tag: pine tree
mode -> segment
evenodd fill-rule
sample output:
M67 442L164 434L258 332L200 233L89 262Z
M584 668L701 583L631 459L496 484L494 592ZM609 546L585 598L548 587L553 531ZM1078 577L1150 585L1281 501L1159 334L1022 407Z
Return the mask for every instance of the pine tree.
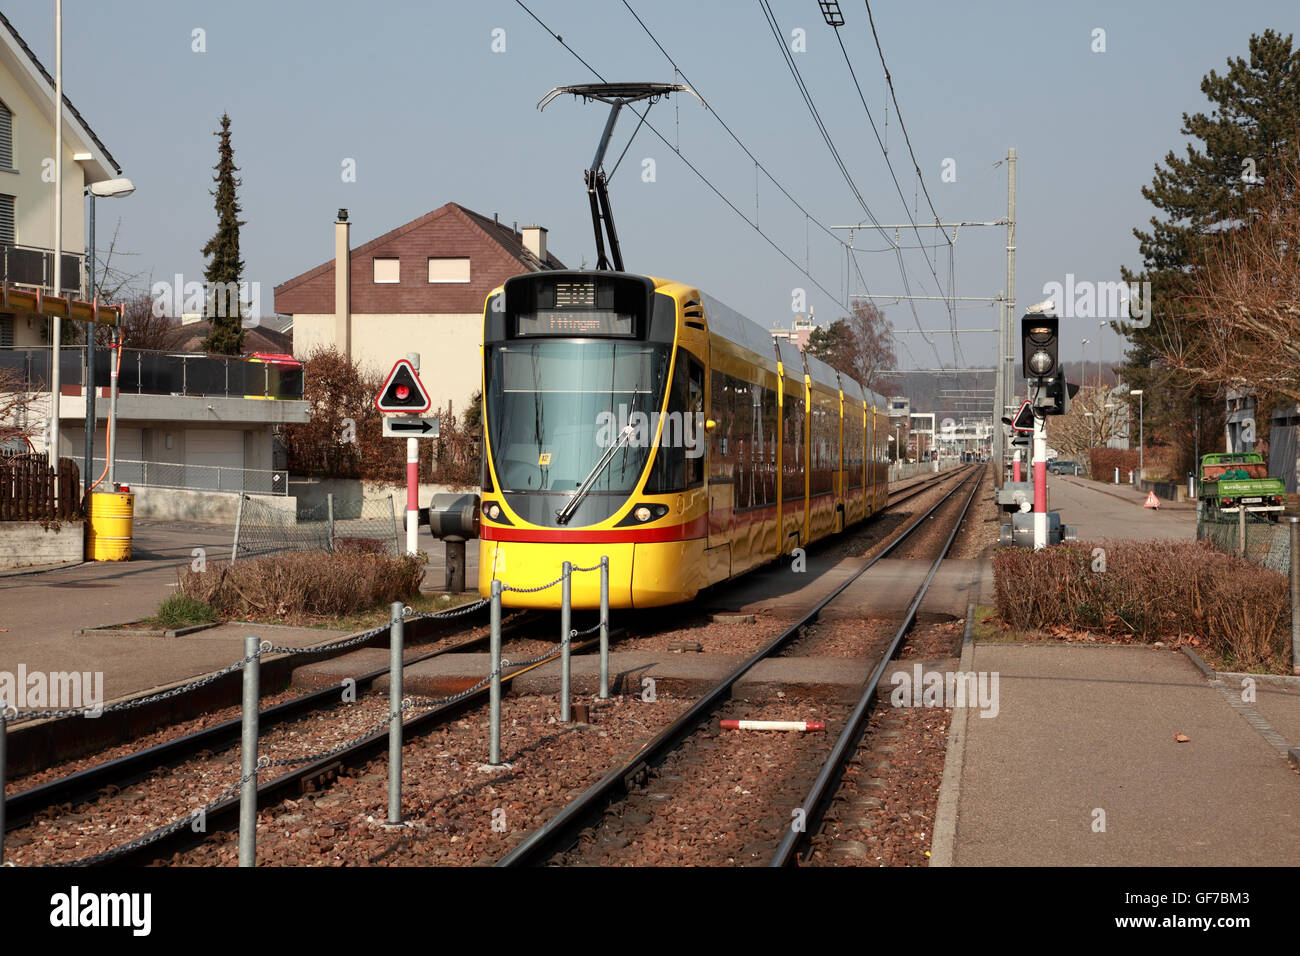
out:
M1124 270L1125 280L1151 282L1151 324L1147 329L1120 326L1131 342L1122 375L1135 388L1143 388L1148 429L1182 449L1182 467L1190 465L1194 402L1203 410L1220 406L1212 388L1195 388L1187 377L1166 368L1163 356L1182 350L1201 336L1204 328L1191 314L1188 305L1196 291L1194 270L1206 235L1237 228L1255 214L1253 195L1258 181L1267 177L1285 151L1300 143L1300 51L1293 50L1291 37L1268 30L1249 39L1249 59L1229 59L1226 75L1212 71L1201 81L1201 90L1214 108L1209 114L1183 115L1182 134L1196 139L1200 145L1189 145L1183 158L1170 151L1142 195L1161 212L1150 220L1151 231L1135 230L1145 267L1140 275Z
M230 135L230 117L223 112L220 132L213 134L220 138L219 158L213 179L218 188L212 192L218 217L218 230L201 251L209 260L205 270L207 289L206 313L212 324L211 330L204 341L204 347L208 352L236 355L240 353L243 338L242 319L242 305L238 291L244 266L239 250L239 228L246 223L238 218L241 210L235 190L243 182L234 175L240 170L234 164Z

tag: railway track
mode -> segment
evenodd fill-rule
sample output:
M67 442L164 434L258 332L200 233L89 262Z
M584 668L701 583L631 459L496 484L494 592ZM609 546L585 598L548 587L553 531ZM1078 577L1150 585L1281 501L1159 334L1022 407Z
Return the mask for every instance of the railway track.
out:
M18 830L52 809L77 807L117 793L168 768L233 747L238 742L239 720L232 720L87 769L10 796L5 829ZM259 784L257 805L262 808L326 785L344 769L360 766L386 752L387 730L381 730L322 760L313 761ZM113 857L112 863L144 865L186 850L202 841L204 834L168 826L136 839L132 850ZM261 730L291 726L296 720L340 706L339 689L331 687L262 710ZM404 737L417 736L444 724L484 703L488 692L484 690L430 710L404 723ZM206 833L235 827L238 802L233 797L209 809L206 818ZM486 644L487 636L483 635L407 659L407 665L439 656L473 650ZM907 486L890 504L895 505L956 476L951 472ZM385 667L356 678L359 694L389 672ZM523 615L508 625L507 636L524 631L536 615ZM594 645L593 640L573 645L575 654ZM502 683L507 683L523 671L505 675ZM555 659L553 655L532 666L540 666ZM901 542L899 538L885 553Z
M793 864L821 820L845 760L856 748L882 674L915 620L918 610L982 480L979 472L969 475L919 516L882 551L762 649L752 655L682 715L623 763L608 773L496 863L499 867L611 862L623 848L642 853L652 836L649 829L657 814L701 805L683 792L719 777L708 752L719 748L712 731L713 719L729 712L731 690L762 661L793 651L807 628L852 585L881 560L904 546L929 518L947 507L953 512L952 529L879 658L855 706L825 708L829 723L842 728L822 760L813 760L807 751L807 738L786 737L764 755L769 771L785 778L813 777L811 788L784 804L789 814L782 819L781 804L794 793L793 784L783 780L761 809L769 831L775 822L784 835L775 846L767 846L772 866ZM680 824L687 829L712 823L729 832L739 826L738 821L704 821L697 812L693 821ZM750 845L728 857L705 862L756 862L736 856L756 856L760 848ZM723 773L736 773L734 766L723 768ZM734 785L745 796L742 781ZM970 486L963 500L958 493Z

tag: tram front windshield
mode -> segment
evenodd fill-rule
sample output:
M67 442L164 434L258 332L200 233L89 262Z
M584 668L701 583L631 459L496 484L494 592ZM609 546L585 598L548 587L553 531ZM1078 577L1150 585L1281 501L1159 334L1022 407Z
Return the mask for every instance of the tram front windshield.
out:
M494 467L503 492L574 493L612 445L618 444L621 431L640 414L653 421L661 403L669 353L667 346L630 342L588 341L519 341L488 346L486 415ZM650 453L647 442L634 440L623 443L591 487L591 494L631 493Z

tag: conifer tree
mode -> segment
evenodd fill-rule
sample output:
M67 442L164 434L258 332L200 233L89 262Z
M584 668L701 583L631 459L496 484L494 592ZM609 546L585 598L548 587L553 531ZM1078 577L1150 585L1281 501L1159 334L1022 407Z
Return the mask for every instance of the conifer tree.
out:
M239 248L239 228L246 223L238 218L241 210L235 189L243 182L234 175L240 170L234 164L230 135L230 117L223 112L220 132L213 134L220 138L219 157L213 178L217 188L213 192L218 219L218 230L201 251L208 261L205 271L207 290L205 311L212 324L211 329L204 341L205 350L215 353L236 355L240 353L243 338L242 315L239 287L244 267Z

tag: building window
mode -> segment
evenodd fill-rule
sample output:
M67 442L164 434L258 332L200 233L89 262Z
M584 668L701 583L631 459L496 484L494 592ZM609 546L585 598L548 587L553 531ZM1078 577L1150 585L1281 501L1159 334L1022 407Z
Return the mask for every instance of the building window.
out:
M11 314L0 315L0 348L12 348L14 344L14 316Z
M11 245L15 243L15 196L0 194L0 243Z
M382 283L400 283L400 258L373 258L373 282L377 284Z
M12 113L4 103L0 101L0 168L10 170L14 169L13 154L12 125Z
M429 257L428 262L428 283L468 283L470 279L470 258Z

